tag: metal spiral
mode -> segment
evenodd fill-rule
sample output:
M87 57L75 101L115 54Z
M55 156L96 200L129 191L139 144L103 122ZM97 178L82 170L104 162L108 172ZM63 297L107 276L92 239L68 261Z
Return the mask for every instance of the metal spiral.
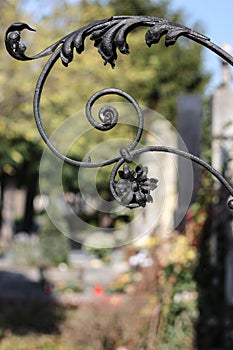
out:
M40 112L40 101L46 79L59 58L66 68L73 59L74 48L79 55L84 51L85 38L90 37L106 65L108 62L113 68L116 64L118 51L122 54L129 54L129 46L126 40L129 33L137 27L149 27L145 36L146 45L150 46L159 42L161 38L165 35L165 46L174 45L181 35L207 48L233 66L233 57L214 43L206 36L180 24L174 23L162 18L147 16L114 16L109 18L99 20L78 29L68 34L34 56L27 56L25 52L27 48L25 44L21 42L21 32L25 30L36 31L27 24L19 22L12 24L5 32L5 45L8 52L13 58L23 61L32 60L50 55L38 79L34 96L34 114L37 127L42 138L53 153L62 160L72 165L84 167L100 167L115 163L110 178L110 189L115 199L123 205L132 208L145 205L151 201L150 191L157 187L157 179L147 179L147 167L140 166L133 170L126 164L120 169L123 164L132 162L135 155L147 152L170 152L191 160L203 167L222 183L229 193L233 197L233 189L231 185L222 175L203 160L191 154L164 146L150 146L140 149L136 149L143 130L143 117L141 109L135 100L125 92L115 88L105 89L94 94L86 104L86 116L91 125L98 130L107 131L113 128L118 123L118 112L113 106L106 106L100 109L99 114L100 123L95 120L92 114L92 107L96 100L105 95L114 94L123 97L134 106L138 117L138 129L134 141L126 148L121 148L118 155L113 158L94 163L89 159L85 161L78 161L62 154L51 141L44 128ZM233 209L233 198L228 203L228 208ZM132 190L124 192L124 188L127 183ZM120 174L121 180L116 180L117 174Z

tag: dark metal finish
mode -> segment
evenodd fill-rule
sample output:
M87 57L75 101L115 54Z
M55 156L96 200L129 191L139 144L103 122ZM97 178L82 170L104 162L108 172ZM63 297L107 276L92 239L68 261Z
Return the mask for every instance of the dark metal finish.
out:
M30 26L24 23L14 23L7 30L5 36L5 43L8 53L17 60L32 60L46 56L51 55L44 67L37 82L34 98L34 113L37 126L41 136L51 151L64 161L73 165L91 168L105 166L115 163L110 178L110 189L115 199L124 206L132 208L144 206L153 200L149 192L156 188L158 179L147 179L147 168L140 165L133 171L126 163L132 162L135 156L147 152L169 152L191 160L203 167L219 180L233 197L233 189L231 185L222 175L203 160L189 153L176 149L164 146L148 146L140 149L136 149L143 130L143 114L137 102L128 94L120 90L112 88L99 91L90 98L86 106L86 116L91 125L98 130L105 131L114 127L118 121L118 113L116 109L110 106L103 107L99 113L99 123L94 120L91 110L93 105L99 97L109 94L116 94L122 96L134 106L138 116L138 130L134 140L127 148L120 149L119 154L113 158L94 163L89 159L85 161L78 161L61 154L52 143L45 131L40 112L40 100L45 81L59 57L66 68L73 59L74 48L80 55L84 49L85 38L90 37L104 61L114 67L117 59L117 51L123 54L129 54L129 47L126 39L129 32L138 27L145 26L149 28L145 35L146 45L150 46L159 42L161 37L165 35L165 45L169 46L174 44L181 35L198 43L214 52L225 61L233 65L233 57L218 46L211 42L209 38L187 27L160 18L147 16L117 16L94 22L67 35L36 55L30 57L25 54L27 48L21 41L21 31L26 30L35 31ZM229 208L233 210L233 198L228 203ZM121 180L116 180L118 173ZM123 170L120 169L124 163Z
M114 197L124 205L132 208L139 205L145 207L147 202L153 202L153 199L149 192L152 191L157 187L158 180L153 178L149 179L147 176L148 172L148 168L142 165L138 165L135 170L132 170L126 163L123 168L123 171L119 171L120 180L113 182L115 191L112 188L112 192L114 195Z

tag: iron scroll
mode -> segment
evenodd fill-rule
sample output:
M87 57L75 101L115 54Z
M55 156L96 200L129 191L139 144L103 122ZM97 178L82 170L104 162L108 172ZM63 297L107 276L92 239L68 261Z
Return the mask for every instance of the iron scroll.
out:
M147 152L168 152L191 160L203 167L213 175L228 191L233 198L233 186L216 170L203 160L187 152L166 146L148 146L141 148L136 148L143 132L143 114L138 104L132 97L122 90L112 88L99 91L90 98L86 105L86 116L91 125L98 130L105 131L114 127L118 121L118 112L114 107L108 106L102 108L99 113L100 123L94 120L91 109L96 100L106 94L116 94L123 97L132 104L136 111L138 118L138 128L133 142L126 148L121 148L115 157L99 162L93 162L89 159L84 161L78 161L60 153L51 141L45 130L40 112L40 100L45 82L52 68L60 58L66 68L73 59L75 48L78 55L84 51L85 38L89 37L93 42L105 64L110 64L114 69L119 51L122 55L129 54L129 46L127 42L127 35L137 27L149 27L145 36L146 43L149 47L159 42L162 36L165 36L165 45L169 46L175 44L178 38L182 36L198 43L212 51L228 63L233 65L233 57L221 48L213 43L208 37L180 24L174 23L162 18L146 16L116 16L100 20L87 25L68 34L39 53L33 56L26 56L26 45L21 42L21 32L25 30L36 31L27 24L19 22L12 24L7 30L5 36L5 44L7 52L14 58L21 61L34 60L42 57L50 56L39 77L36 85L34 97L34 116L39 133L46 144L55 155L65 162L76 166L92 168L115 164L110 176L110 189L114 198L122 205L130 208L143 207L152 200L150 193L158 186L158 179L148 178L148 168L139 164L134 170L129 165L133 160L135 156ZM228 207L233 210L233 199L229 199ZM116 180L118 174L120 179Z

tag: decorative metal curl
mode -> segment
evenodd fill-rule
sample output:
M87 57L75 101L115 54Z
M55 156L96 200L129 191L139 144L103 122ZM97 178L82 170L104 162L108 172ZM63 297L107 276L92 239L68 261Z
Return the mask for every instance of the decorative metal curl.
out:
M233 65L233 57L221 48L210 41L208 37L180 24L174 23L162 18L147 16L116 16L96 21L70 33L34 56L29 56L25 54L27 47L21 41L21 34L22 30L36 31L27 24L19 22L11 25L7 30L5 36L5 45L8 52L15 59L24 61L31 60L51 55L38 78L34 98L34 114L37 126L41 136L49 148L62 160L75 166L92 167L99 167L115 163L110 178L110 189L115 199L121 204L130 208L145 206L147 202L151 202L150 191L157 187L157 179L147 179L147 167L140 166L133 170L125 164L123 171L118 169L124 164L132 162L134 157L145 152L169 152L191 160L208 170L213 176L217 178L233 197L233 189L230 183L216 170L203 160L187 152L165 146L148 146L140 149L136 149L143 130L143 116L140 108L135 100L123 91L116 89L107 89L99 91L90 98L86 106L86 115L91 125L99 130L106 131L111 129L118 123L118 113L115 108L108 106L101 109L99 113L99 118L102 123L97 123L92 116L91 109L95 101L101 96L113 93L122 96L132 103L137 112L139 124L137 134L133 142L126 148L120 149L119 154L113 158L96 163L90 160L81 162L70 158L60 153L52 143L45 131L40 113L40 100L45 82L52 68L60 57L63 65L67 67L73 59L74 48L79 55L84 51L85 38L90 37L106 65L108 63L114 68L117 58L117 50L122 54L129 54L129 46L126 40L129 32L138 27L149 27L145 36L146 45L150 46L159 42L162 36L165 36L165 46L174 45L179 37L183 36L200 44L215 53L225 61ZM233 198L228 203L229 208L233 210ZM118 172L122 180L116 180Z
M118 112L114 107L110 106L103 106L99 112L99 118L104 124L97 123L93 117L91 112L91 108L98 99L103 96L113 94L123 97L131 103L135 109L137 113L138 119L138 132L136 137L133 143L129 148L131 149L135 147L139 140L140 140L143 129L143 115L141 109L138 104L130 95L123 91L119 89L113 88L109 88L107 89L101 90L95 93L89 100L86 105L86 115L88 120L93 127L97 129L102 131L106 131L111 129L117 124L118 120Z

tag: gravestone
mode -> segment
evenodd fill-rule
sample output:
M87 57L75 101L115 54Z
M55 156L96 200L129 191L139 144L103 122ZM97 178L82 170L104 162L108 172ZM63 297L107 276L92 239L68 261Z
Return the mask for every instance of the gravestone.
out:
M178 107L177 111L178 123L178 132L180 136L178 139L178 148L200 157L201 149L201 126L202 108L200 96L191 94L189 95L183 95L178 98ZM178 204L174 214L175 218L175 226L180 232L183 229L184 217L189 205L193 203L195 200L200 183L199 170L198 165L192 162L190 167L190 162L191 161L178 156Z
M232 181L233 167L232 158L233 160L233 92L231 87L232 79L230 68L226 62L221 61L221 80L220 84L213 94L212 103L212 166L229 178L228 180ZM224 321L225 327L224 332L225 346L233 346L233 326L232 322L233 310L233 234L232 221L230 215L228 215L224 223L218 226L218 231L213 229L212 236L214 237L223 234L225 242L225 263L224 267L225 283L224 289L225 299L225 314ZM225 45L223 49L230 51L229 45ZM216 246L215 253L218 257L218 246ZM216 189L220 189L220 185L216 183Z
M148 166L149 170L149 177L157 177L159 180L158 187L154 192L154 202L147 205L138 221L133 225L132 230L138 238L142 232L144 237L136 243L140 245L145 239L154 232L164 238L176 228L181 228L183 219L189 206L195 199L199 184L199 172L198 167L189 160L183 158L170 153L156 152L154 153L145 153L141 158L140 162ZM150 121L155 118L150 118L150 114L145 116L145 129L150 131L147 135L146 141L147 145L163 145L179 149L200 156L201 142L201 118L202 114L201 101L200 97L196 95L183 95L178 100L178 130L165 118L158 114L153 122Z
M158 178L158 186L155 191L151 192L153 199L153 203L148 203L146 207L140 210L137 218L137 213L135 210L135 217L137 219L132 222L131 230L134 234L135 237L140 238L135 241L135 245L139 247L145 244L149 236L155 233L161 237L165 238L167 234L173 230L174 226L174 212L177 200L177 157L173 154L161 152L146 152L140 157L139 162L149 168L148 178ZM154 111L149 110L144 113L145 117L145 123L144 127L146 134L146 138L144 146L148 145L159 146L164 145L177 148L177 134L175 129L167 119Z
M231 89L231 82L232 80L231 73L228 63L221 61L221 82L219 87L215 91L213 95L212 102L212 135L213 139L212 146L212 164L214 168L221 172L225 166L226 162L228 164L229 175L232 173L233 165L231 160L233 156L232 145L233 147L233 93Z

